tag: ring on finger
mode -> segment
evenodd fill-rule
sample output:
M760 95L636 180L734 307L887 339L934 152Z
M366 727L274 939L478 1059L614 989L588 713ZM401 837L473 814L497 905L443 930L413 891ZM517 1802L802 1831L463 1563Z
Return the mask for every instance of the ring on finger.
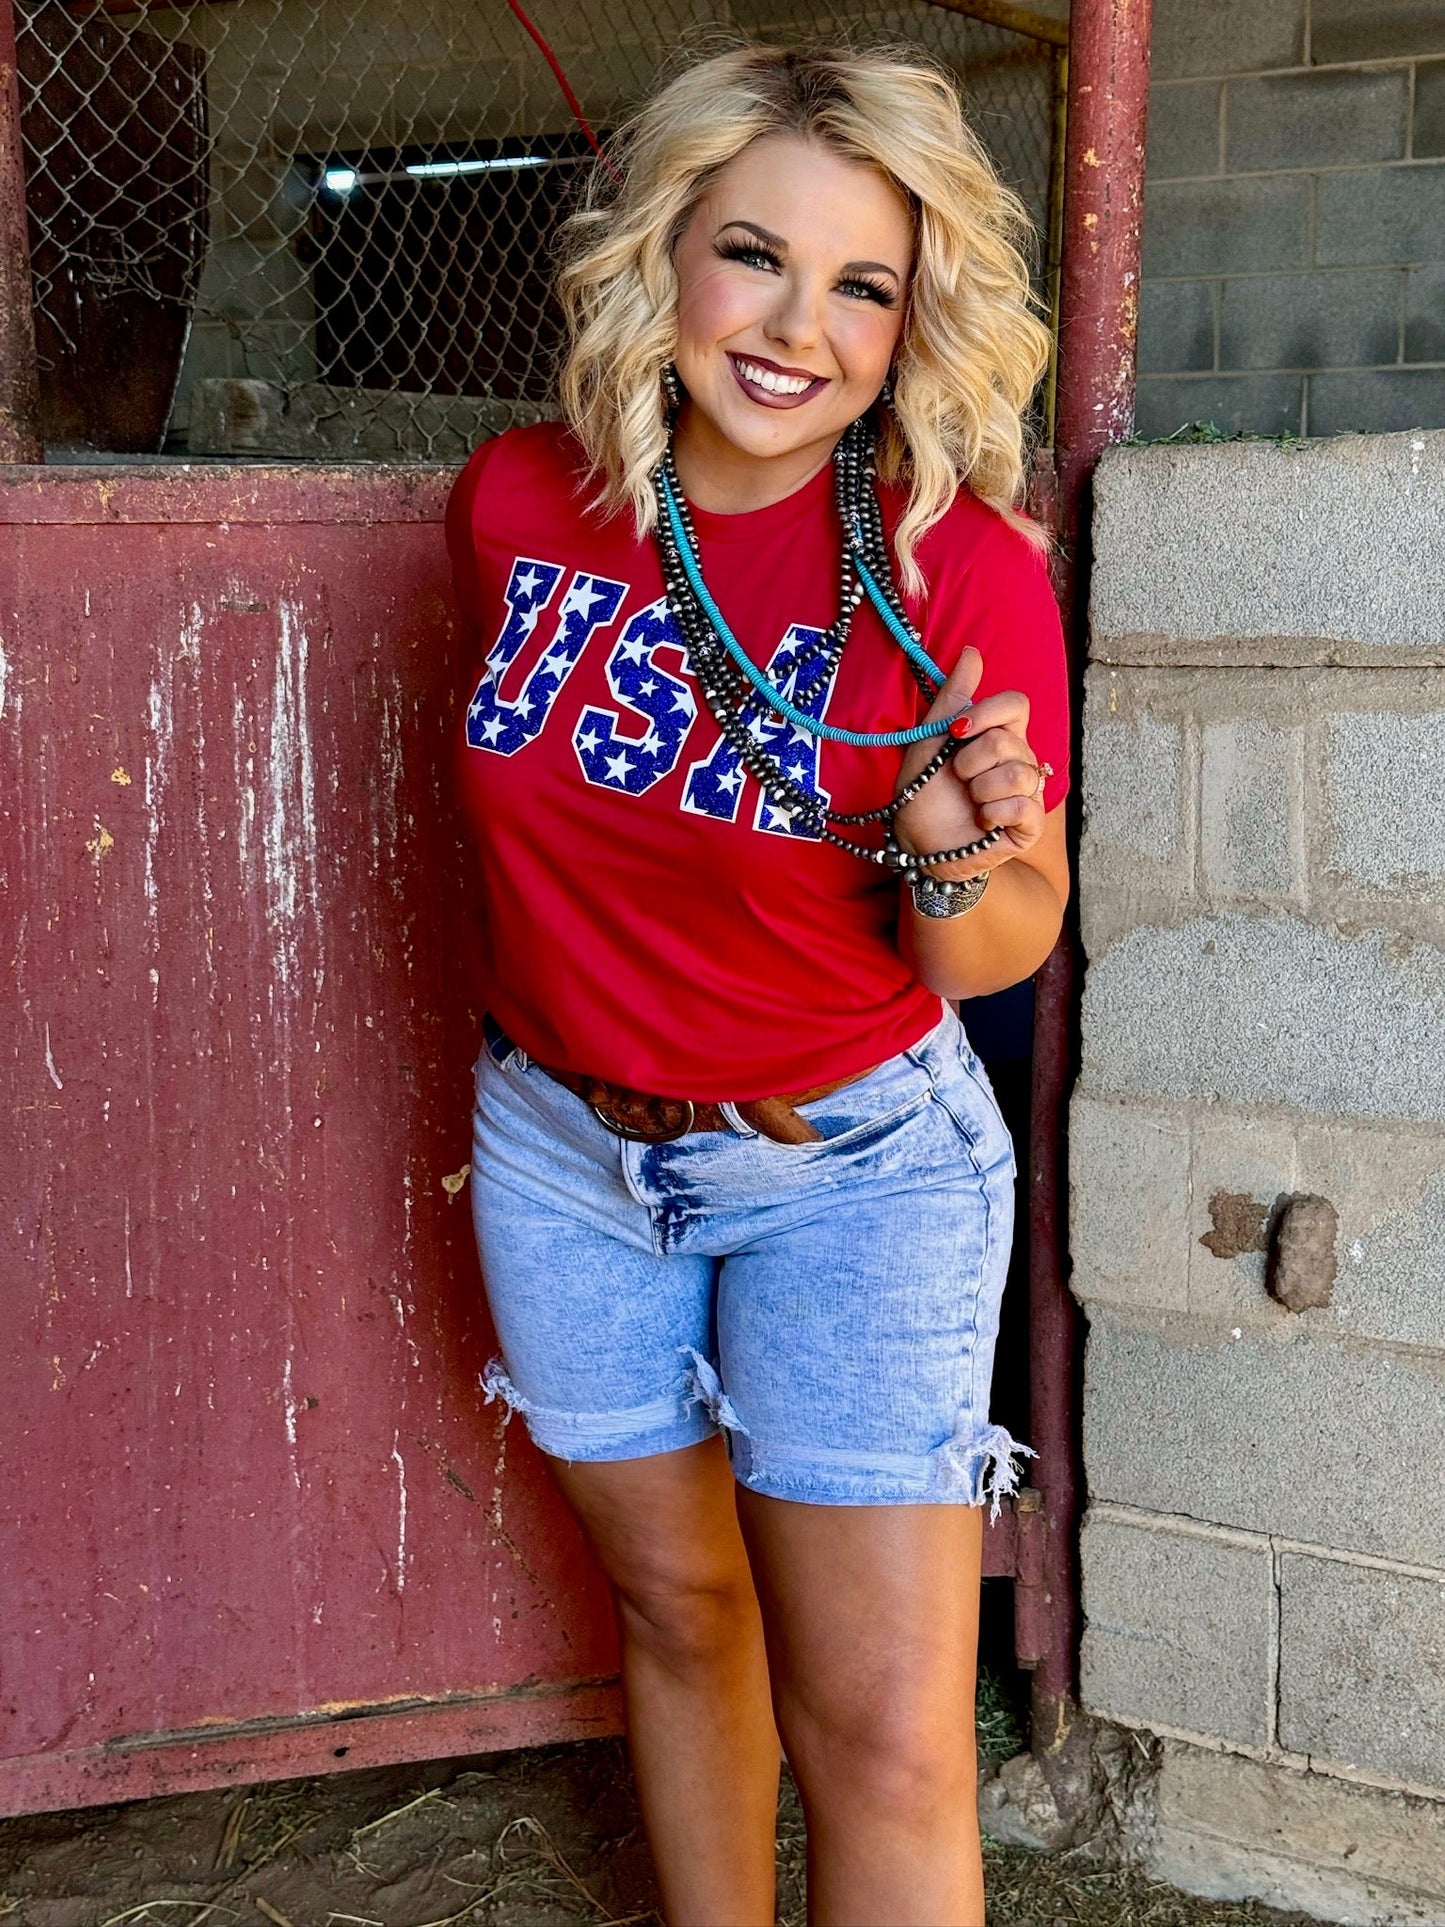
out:
M1035 766L1038 778L1037 786L1032 793L1033 798L1039 797L1042 793L1048 780L1054 773L1052 765L1045 760Z

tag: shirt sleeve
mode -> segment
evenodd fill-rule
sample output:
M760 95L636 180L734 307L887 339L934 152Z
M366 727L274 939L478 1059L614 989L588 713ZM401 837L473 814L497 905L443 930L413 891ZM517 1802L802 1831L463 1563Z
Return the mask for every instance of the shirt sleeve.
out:
M483 613L483 589L475 536L475 519L478 494L483 487L494 444L488 441L475 450L455 480L448 499L445 517L445 536L451 566L454 594L466 647L464 661L469 672L475 667L482 653Z
M958 573L944 565L934 581L923 632L925 643L938 666L949 674L968 644L978 649L984 662L974 701L1011 689L1021 691L1030 702L1027 738L1036 760L1053 767L1042 794L1046 811L1055 808L1068 792L1070 739L1069 686L1062 626L1045 553L999 516Z

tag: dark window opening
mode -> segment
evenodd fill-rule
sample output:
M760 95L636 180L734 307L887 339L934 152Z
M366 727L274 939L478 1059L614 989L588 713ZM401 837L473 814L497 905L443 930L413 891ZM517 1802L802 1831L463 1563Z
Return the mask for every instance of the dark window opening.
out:
M579 133L468 143L466 147L376 150L313 159L318 190L310 232L319 380L332 385L543 402L553 388L563 331L553 292L558 226L581 199L594 157Z

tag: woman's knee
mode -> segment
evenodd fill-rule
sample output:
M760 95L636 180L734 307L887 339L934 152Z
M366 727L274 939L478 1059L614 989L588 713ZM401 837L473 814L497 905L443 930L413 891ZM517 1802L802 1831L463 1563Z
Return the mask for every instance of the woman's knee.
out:
M741 1640L757 1638L759 1623L757 1604L748 1568L680 1558L672 1562L649 1560L644 1568L614 1577L613 1588L621 1630L628 1643L675 1667L707 1666L733 1650Z
M778 1693L775 1710L790 1762L808 1799L865 1806L904 1819L920 1819L969 1803L976 1796L977 1756L971 1709L965 1695L949 1693L942 1681L932 1687L902 1683L851 1696L842 1684L815 1693Z
M557 1468L562 1486L612 1586L622 1633L631 1644L675 1665L705 1663L741 1639L760 1637L760 1621L751 1572L738 1524L725 1451L717 1440L687 1450L637 1462Z

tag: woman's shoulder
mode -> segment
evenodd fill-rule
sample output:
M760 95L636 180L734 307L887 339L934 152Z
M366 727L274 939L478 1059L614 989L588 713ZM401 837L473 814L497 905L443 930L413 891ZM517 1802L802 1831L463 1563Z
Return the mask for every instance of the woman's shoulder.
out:
M974 493L966 484L961 485L948 509L920 540L917 552L920 568L929 584L944 578L957 582L964 573L974 578L977 586L987 585L1007 589L1048 576L1048 545L1041 529L1026 515L1009 516Z
M448 521L460 520L469 525L482 513L492 522L500 516L510 528L521 530L538 512L552 519L571 502L581 509L588 472L587 456L572 431L562 422L544 421L511 428L481 444L468 459L453 486L448 511Z

